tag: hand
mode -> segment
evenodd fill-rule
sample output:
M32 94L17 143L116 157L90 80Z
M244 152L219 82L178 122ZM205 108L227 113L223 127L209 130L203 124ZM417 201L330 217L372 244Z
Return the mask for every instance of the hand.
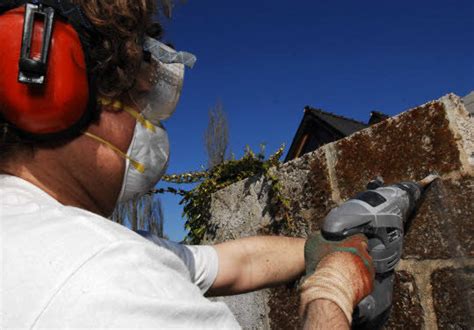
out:
M367 238L363 235L359 234L340 241L328 241L318 232L307 240L305 247L306 277L301 287L301 308L300 312L304 315L308 304L317 299L324 299L334 302L344 313L350 324L353 309L363 298L372 292L373 288L374 270L371 258L367 250Z
M305 275L307 277L315 271L319 263L328 255L335 252L347 252L359 257L360 257L366 267L372 278L374 277L374 270L372 262L372 259L368 253L368 242L366 237L362 234L353 235L343 240L335 241L326 240L322 235L320 231L310 235L305 244L305 248L304 252L305 256L306 271Z

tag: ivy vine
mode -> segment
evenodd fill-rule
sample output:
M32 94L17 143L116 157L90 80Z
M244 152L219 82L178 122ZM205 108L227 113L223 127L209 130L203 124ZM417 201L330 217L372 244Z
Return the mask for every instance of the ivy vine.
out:
M232 184L250 177L263 175L270 185L269 194L273 219L278 219L274 225L280 228L292 228L292 222L289 212L290 204L288 199L282 195L282 186L272 168L278 168L281 164L280 159L284 150L283 145L265 161L264 148L256 154L248 147L243 157L238 160L230 160L218 165L207 171L185 173L176 175L166 175L162 180L169 183L181 184L198 183L192 190L175 189L171 187L153 190L152 193L170 193L182 196L180 204L184 206L183 215L186 219L185 228L189 231L186 241L191 244L199 244L206 234L212 234L215 229L210 224L210 213L212 194Z

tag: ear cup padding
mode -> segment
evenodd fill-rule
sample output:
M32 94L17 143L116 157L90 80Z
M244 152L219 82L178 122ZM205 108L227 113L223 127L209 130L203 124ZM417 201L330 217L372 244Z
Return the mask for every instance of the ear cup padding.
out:
M55 21L48 65L46 84L38 86L29 85L18 82L19 61L20 55L24 16L24 8L4 12L0 20L0 62L0 111L5 119L21 130L34 134L46 134L64 131L79 121L88 107L89 93L87 69L81 43L78 35L71 25L57 19ZM35 22L35 29L32 47L33 51L40 51L43 29L42 22Z

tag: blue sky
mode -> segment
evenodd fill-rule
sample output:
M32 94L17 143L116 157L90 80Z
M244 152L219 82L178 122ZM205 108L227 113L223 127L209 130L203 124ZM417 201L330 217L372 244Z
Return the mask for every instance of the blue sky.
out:
M182 97L175 115L165 123L170 136L172 154L168 174L200 169L207 164L203 140L208 118L208 110L219 100L223 103L230 125L230 147L237 157L241 156L247 144L257 151L260 144L265 142L268 155L284 143L289 147L302 118L304 105L309 105L362 121L368 121L370 111L377 110L393 115L451 92L463 96L474 89L474 0L449 1L427 0L406 1L304 0L296 1L268 0L241 1L189 0L187 4L176 7L171 21L165 23L166 31L165 40L172 42L177 49L190 51L199 58L195 68L187 71ZM185 236L178 197L162 196L165 218L165 232L171 239L180 240ZM167 187L167 183L160 183L159 187Z

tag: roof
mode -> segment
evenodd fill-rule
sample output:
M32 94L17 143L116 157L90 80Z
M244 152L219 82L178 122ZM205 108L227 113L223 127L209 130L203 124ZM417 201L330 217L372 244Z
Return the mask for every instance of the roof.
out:
M467 95L463 99L463 101L468 112L469 112L472 114L474 114L474 91L473 91Z
M298 157L307 152L312 151L323 145L337 140L343 138L363 129L368 127L368 125L358 121L308 106L304 108L304 116L296 133L286 157L285 162Z
M308 106L305 109L305 115L309 114L315 116L328 124L332 127L337 130L345 136L348 136L360 130L364 129L368 127L368 125L362 122L357 121L353 119L348 118L328 112L323 111L319 109L315 109Z
M372 111L371 114L368 124L369 124L369 126L376 124L386 119L390 118L390 116L384 113L377 111Z

